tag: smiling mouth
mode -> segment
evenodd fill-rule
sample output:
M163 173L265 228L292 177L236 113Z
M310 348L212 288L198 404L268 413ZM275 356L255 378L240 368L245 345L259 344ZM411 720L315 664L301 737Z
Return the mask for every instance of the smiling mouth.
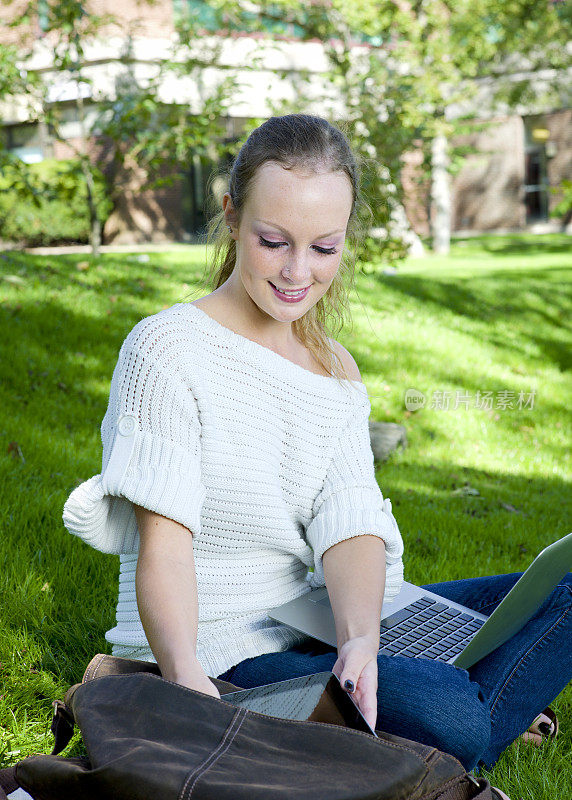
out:
M282 289L282 288L275 285L271 282L269 281L274 288L281 292L285 294L294 294L302 292L307 290L310 286L303 287L299 289Z

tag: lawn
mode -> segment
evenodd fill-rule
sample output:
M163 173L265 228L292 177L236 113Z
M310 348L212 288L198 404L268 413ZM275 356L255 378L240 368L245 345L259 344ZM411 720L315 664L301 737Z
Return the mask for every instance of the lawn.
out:
M337 337L355 357L370 395L373 420L398 422L406 426L409 446L376 469L380 487L392 503L406 546L406 577L416 583L523 570L540 548L569 532L571 515L570 325L572 302L572 259L569 236L520 236L457 240L447 258L410 259L394 275L358 274L352 301L352 320ZM96 259L78 255L40 256L21 253L0 253L0 312L2 361L0 447L0 505L2 520L0 623L0 768L34 752L50 752L51 702L78 680L93 653L109 650L103 633L114 624L118 558L96 552L66 532L61 519L63 505L73 487L101 470L100 424L106 409L110 380L123 338L138 320L174 303L202 296L203 247L147 255L105 254ZM489 778L514 800L549 800L572 797L572 689L570 685L553 704L562 724L559 739L538 750L520 746L505 753ZM77 736L67 752L78 750Z

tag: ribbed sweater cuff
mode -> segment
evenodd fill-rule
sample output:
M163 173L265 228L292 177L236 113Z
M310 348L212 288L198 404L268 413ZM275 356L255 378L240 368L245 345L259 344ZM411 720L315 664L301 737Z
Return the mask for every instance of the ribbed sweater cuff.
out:
M324 585L322 555L330 547L342 541L362 535L375 535L384 540L386 548L386 597L392 596L398 592L401 585L403 570L401 559L403 552L403 541L393 514L390 499L386 498L381 505L373 505L377 494L371 487L350 487L331 495L308 528L307 533L308 540L314 551L314 574L312 580L312 585Z
M132 502L183 524L194 534L200 533L201 512L206 492L200 478L200 459L193 457L180 446L149 433L137 430L130 436L117 435L105 470L77 487L70 495L64 506L63 521L69 532L81 538L96 549L109 553L122 553L135 552L138 548L138 532Z

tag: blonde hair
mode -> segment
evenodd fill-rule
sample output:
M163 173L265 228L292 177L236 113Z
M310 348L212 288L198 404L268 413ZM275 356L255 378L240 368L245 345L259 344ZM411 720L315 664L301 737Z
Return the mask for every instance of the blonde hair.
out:
M290 114L270 118L251 133L234 160L229 173L212 175L209 184L209 220L207 230L207 250L212 247L212 258L207 258L206 277L201 284L212 292L227 281L236 266L236 244L226 225L224 213L221 209L219 192L213 191L216 182L224 179L225 191L229 192L239 221L258 167L268 161L278 162L286 169L299 168L314 171L345 171L352 189L352 206L340 266L329 288L319 301L300 318L292 323L295 334L332 378L349 380L346 370L331 345L328 334L336 336L350 317L349 306L349 292L354 284L357 247L363 233L358 214L361 204L366 205L361 197L359 166L343 131L320 117L304 114Z

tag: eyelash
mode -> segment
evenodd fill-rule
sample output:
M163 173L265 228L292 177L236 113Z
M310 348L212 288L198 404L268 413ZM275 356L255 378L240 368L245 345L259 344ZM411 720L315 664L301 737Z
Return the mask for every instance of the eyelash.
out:
M281 242L271 242L265 239L261 236L259 236L259 243L263 246L267 247L271 249L276 249L280 247L285 243ZM330 255L334 254L338 252L335 248L321 248L315 244L316 252L322 255Z

